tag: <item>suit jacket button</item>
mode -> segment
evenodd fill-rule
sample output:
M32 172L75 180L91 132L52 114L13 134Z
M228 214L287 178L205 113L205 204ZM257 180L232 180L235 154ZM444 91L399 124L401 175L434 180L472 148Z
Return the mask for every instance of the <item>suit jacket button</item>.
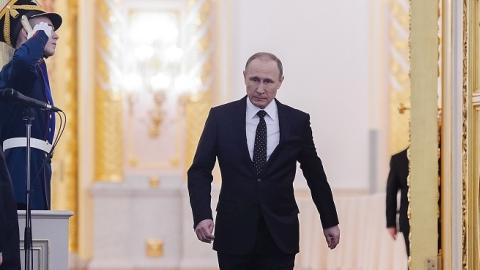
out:
M257 182L261 182L262 180L263 179L259 178L258 177Z

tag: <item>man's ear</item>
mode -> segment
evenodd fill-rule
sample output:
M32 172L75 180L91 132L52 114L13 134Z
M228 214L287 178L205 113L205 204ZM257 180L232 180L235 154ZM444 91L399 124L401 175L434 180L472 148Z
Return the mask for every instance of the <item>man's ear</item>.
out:
M26 39L27 41L27 33L25 29L23 28L22 27L17 36L15 47L16 48L18 48Z
M19 34L20 35L21 35L26 38L28 34L27 30L25 28L21 28L21 30Z

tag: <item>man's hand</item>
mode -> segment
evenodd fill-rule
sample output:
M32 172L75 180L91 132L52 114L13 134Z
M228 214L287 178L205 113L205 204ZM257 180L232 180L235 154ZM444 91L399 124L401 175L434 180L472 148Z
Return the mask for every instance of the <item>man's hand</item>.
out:
M3 261L3 256L1 251L0 253L0 267L2 265Z
M388 227L387 230L388 228L388 232L393 239L396 240L397 236L397 231L396 227Z
M206 243L210 243L214 240L213 231L214 227L214 223L212 219L205 219L198 223L198 224L195 229L195 232L199 240Z
M50 38L52 36L53 28L45 22L40 22L34 26L32 31L27 33L27 39L31 38L36 32L40 30L44 31L46 35Z
M338 226L338 225L332 227L324 229L324 233L328 247L331 249L333 249L338 245L340 238L340 230Z

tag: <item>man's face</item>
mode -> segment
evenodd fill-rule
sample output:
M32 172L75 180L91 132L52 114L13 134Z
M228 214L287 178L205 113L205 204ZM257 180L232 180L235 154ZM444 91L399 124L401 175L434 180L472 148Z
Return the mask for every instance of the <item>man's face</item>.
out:
M41 22L45 22L46 23L53 28L52 29L52 31L51 36L48 41L45 47L44 52L44 56L47 58L54 55L55 54L56 46L57 41L59 37L55 31L53 29L54 29L53 25L51 21L48 17L43 16L39 17L33 18L29 20L31 25L32 25L32 28L37 24Z
M280 87L283 80L283 76L281 77L276 61L266 58L256 58L249 63L244 73L244 77L247 95L252 103L259 108L263 109L275 98L277 91Z

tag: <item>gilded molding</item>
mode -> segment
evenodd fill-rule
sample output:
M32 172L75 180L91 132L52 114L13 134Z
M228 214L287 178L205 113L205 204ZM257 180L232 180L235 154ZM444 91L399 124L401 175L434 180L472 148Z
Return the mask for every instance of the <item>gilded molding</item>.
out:
M466 230L467 222L467 203L466 205L467 197L466 187L467 175L467 131L468 127L467 124L467 111L468 83L469 75L468 77L469 54L468 47L469 23L468 25L469 14L468 9L470 0L464 0L463 3L463 70L462 105L462 266L464 270L467 270L467 234Z
M409 139L410 97L410 80L409 76L410 66L408 45L409 27L409 2L406 0L392 0L389 5L389 11L391 20L389 27L389 56L389 86L390 106L389 113L390 117L389 140L389 152L392 154L399 152L409 145Z
M454 249L453 243L457 242L453 235L453 215L457 213L457 209L453 209L454 200L458 194L455 194L454 189L455 182L453 178L454 168L454 154L452 149L454 149L454 143L453 118L456 105L454 98L455 93L452 83L456 66L454 65L455 57L451 52L455 40L453 40L454 31L452 29L455 18L453 13L454 9L452 1L448 0L442 0L441 18L442 35L441 42L441 80L442 98L441 133L440 137L441 143L441 169L441 207L440 221L441 223L441 252L440 257L441 267L438 269L452 269L453 265Z
M77 40L78 34L77 30L78 6L78 0L69 0L65 1L55 0L51 0L44 3L47 10L55 11L62 15L63 21L62 27L59 30L60 41L57 46L56 55L50 60L46 60L49 66L51 83L54 94L55 103L66 113L68 122L62 137L56 149L52 163L53 170L52 181L52 208L59 210L70 210L76 213L70 218L69 239L69 246L71 251L77 252L78 248L78 221L79 217L78 204L78 117L77 109L78 91L77 77L78 78L77 67L78 69Z
M164 256L164 243L162 240L154 239L147 239L145 242L145 253L146 257L153 258L159 258Z
M478 15L479 6L478 1L470 0L464 0L463 27L463 44L464 48L463 75L463 80L462 143L462 211L463 215L462 238L462 263L464 269L469 269L476 270L480 269L480 239L479 198L480 194L479 187L479 174L478 163L480 159L480 153L477 151L480 144L480 114L478 104L473 102L476 92L480 78L477 72L480 63L478 51L479 36L480 30L478 26L480 19Z
M95 38L97 45L95 55L95 140L95 181L117 182L121 181L123 177L123 129L122 125L123 117L122 99L118 89L113 89L110 71L110 67L112 55L114 53L115 45L109 34L109 30L112 26L110 22L118 15L113 12L115 4L112 0L98 0L96 11L97 13L95 25L96 25Z
M205 120L211 107L211 95L210 91L204 91L198 95L194 95L186 97L184 101L186 126L188 128L186 131L186 137L187 143L185 149L186 153L185 154L186 159L185 162L185 172L191 164L196 150L199 139L203 129Z
M189 127L186 131L185 163L185 172L191 164L196 150L197 144L204 126L204 122L212 105L212 98L215 87L215 79L214 75L215 61L213 33L214 29L215 16L215 3L211 0L198 0L196 1L189 1L189 10L190 24L192 28L192 34L190 42L196 46L187 46L194 50L186 53L189 55L193 55L195 60L190 68L192 70L197 70L197 76L201 82L201 88L194 93L183 98L183 103L185 110L186 127Z

